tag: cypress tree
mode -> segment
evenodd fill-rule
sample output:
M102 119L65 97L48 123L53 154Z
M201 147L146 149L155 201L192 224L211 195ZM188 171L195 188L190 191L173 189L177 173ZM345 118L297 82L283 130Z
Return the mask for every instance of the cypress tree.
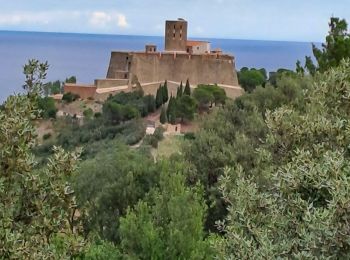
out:
M163 103L163 93L161 85L157 90L156 99L156 108L159 108Z
M176 111L174 105L173 107L170 111L169 113L168 122L174 125L175 123L176 125Z
M183 84L181 80L180 87L178 87L177 92L177 98L180 98L182 96L183 92Z
M165 124L167 121L167 114L165 109L163 105L162 107L160 116L160 120L161 124Z
M169 102L167 108L167 116L169 120L170 112L171 110L174 105L174 100L175 102L174 97L171 96L169 100Z
M168 89L167 85L167 81L166 80L163 86L163 100L165 104L169 99Z
M191 95L191 91L189 81L187 78L186 85L184 91L184 95L186 95L190 96Z
M166 112L167 113L167 117L169 118L169 114L170 108L172 104L171 105L172 101L172 95L169 100L169 101Z
M168 114L168 122L172 124L175 124L176 122L176 109L177 111L176 103L176 99L173 97L171 97L168 105L167 116Z

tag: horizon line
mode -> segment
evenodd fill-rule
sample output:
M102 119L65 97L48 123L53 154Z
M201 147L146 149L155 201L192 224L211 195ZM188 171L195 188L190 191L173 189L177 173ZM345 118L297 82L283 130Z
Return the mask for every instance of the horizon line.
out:
M67 32L47 31L43 31L21 30L12 30L0 29L0 32L4 32L25 33L32 33L63 34L80 35L84 35L105 36L122 36L143 37L155 37L164 38L164 36L156 35L133 34L125 34L103 33L95 33L73 32ZM199 39L205 39L226 40L247 41L251 41L272 42L279 42L300 43L316 43L320 44L323 42L315 41L311 41L289 40L283 40L261 39L253 39L245 38L247 39L237 38L231 38L209 37L190 37L188 38Z

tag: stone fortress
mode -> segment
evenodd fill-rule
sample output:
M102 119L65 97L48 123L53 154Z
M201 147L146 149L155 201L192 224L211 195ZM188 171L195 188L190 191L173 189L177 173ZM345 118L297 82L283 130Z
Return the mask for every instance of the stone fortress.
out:
M165 32L165 47L164 51L158 51L156 45L151 44L147 44L144 51L130 52L112 51L106 79L96 79L93 85L66 84L64 90L68 92L79 94L83 99L91 97L98 99L104 98L112 93L125 92L131 91L140 85L146 94L154 94L161 83L167 80L170 93L174 94L181 81L185 83L188 78L192 89L201 84L216 84L224 89L229 97L233 98L242 94L243 90L239 87L235 65L235 60L233 56L222 53L220 49L211 50L209 41L196 41L188 40L187 35L188 23L183 19L179 19L175 21L166 21Z

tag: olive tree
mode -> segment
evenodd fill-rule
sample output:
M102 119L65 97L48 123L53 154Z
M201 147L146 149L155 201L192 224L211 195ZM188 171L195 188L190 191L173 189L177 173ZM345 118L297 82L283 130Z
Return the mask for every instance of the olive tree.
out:
M224 258L255 259L289 258L296 259L317 258L346 259L350 257L349 225L350 217L350 177L349 149L350 137L350 62L342 62L339 68L332 69L323 75L319 75L312 88L304 93L305 107L298 109L291 106L283 106L266 114L268 133L264 142L257 150L258 167L262 176L271 181L262 185L244 172L243 168L238 165L232 168L227 168L220 181L220 188L228 207L226 221L218 223L220 229L225 235L223 239L218 239L216 245L219 255Z
M36 101L39 95L43 80L46 74L47 63L41 63L36 60L31 60L24 68L26 79L25 88L28 95L18 95L10 96L4 103L0 113L0 254L0 258L21 259L56 259L68 258L79 254L85 244L79 235L78 213L73 191L65 179L74 172L79 153L66 153L58 147L54 148L54 154L49 160L45 167L37 169L35 159L31 151L37 141L33 122L39 114Z

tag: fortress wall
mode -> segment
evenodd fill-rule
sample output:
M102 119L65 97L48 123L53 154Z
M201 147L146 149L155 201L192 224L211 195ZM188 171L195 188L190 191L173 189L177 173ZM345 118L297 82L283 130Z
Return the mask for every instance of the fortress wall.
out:
M151 94L152 95L156 96L156 93L160 83L154 83L155 84L147 84L142 86L142 88L144 91L145 95ZM169 96L170 98L171 94L175 97L176 97L177 91L178 86L179 88L179 84L176 84L171 82L167 82ZM164 82L161 83L162 85Z
M81 99L86 99L94 97L94 96L96 92L96 87L94 86L85 85L71 84L65 84L64 87L64 93L66 93L71 92L71 93L79 95Z
M181 81L185 82L188 78L191 84L221 84L238 86L237 74L234 70L234 61L233 57L226 55L219 56L218 58L214 55L198 55L176 54L176 58L173 53L152 54L142 53L132 53L132 62L130 68L130 72L138 77L140 84L145 83L162 81L167 80L179 82ZM110 70L112 75L113 67L118 67L114 65Z
M228 97L234 99L242 95L243 95L244 91L242 88L236 88L221 86L219 84L220 87L224 89L227 96Z
M95 81L95 85L98 89L103 88L110 88L115 87L128 85L128 79L96 79Z
M131 58L128 52L112 52L111 55L110 62L107 74L107 78L112 79L118 78L119 77L118 72L123 71L128 71L128 63L131 62Z

